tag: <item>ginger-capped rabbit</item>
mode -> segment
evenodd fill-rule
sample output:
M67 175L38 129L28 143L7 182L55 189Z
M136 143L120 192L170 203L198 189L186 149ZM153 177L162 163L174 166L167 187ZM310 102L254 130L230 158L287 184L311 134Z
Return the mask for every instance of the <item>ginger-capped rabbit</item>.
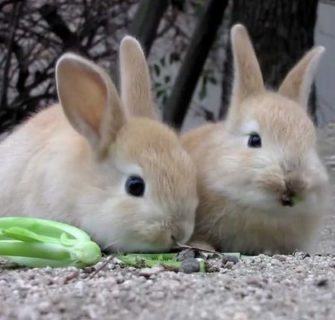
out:
M0 145L0 215L41 217L66 222L84 229L104 248L125 251L148 251L167 250L176 242L187 242L193 230L195 210L197 203L195 167L174 132L156 120L156 113L152 99L148 67L140 45L134 38L128 36L123 39L120 50L121 99L107 73L91 62L74 54L65 54L58 60L56 68L56 81L60 103L36 114L4 140Z
M274 252L288 253L298 249L305 249L309 246L328 203L327 173L318 156L316 149L316 134L314 126L307 113L308 99L313 78L318 62L324 50L321 46L309 51L287 75L276 93L265 88L260 68L246 29L241 25L236 25L232 28L231 36L234 65L234 78L231 102L227 118L223 123L209 124L185 134L183 138L184 145L195 162L198 172L198 187L200 204L196 214L196 225L192 241L204 246L210 246L223 251L237 251L245 253Z

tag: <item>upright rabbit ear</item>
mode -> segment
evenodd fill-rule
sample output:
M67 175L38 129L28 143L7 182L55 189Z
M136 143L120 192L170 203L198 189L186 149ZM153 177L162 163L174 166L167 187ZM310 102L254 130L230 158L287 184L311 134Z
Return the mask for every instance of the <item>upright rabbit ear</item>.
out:
M156 119L157 115L155 110L151 92L151 84L148 66L142 49L139 43L135 38L128 36L123 38L120 47L120 63L121 85L121 96L123 101L131 116L138 116Z
M89 141L94 150L101 156L107 151L109 146L115 137L117 132L125 122L125 118L120 99L116 90L108 75L96 65L89 61L75 54L67 53L62 56L58 61L56 67L56 78L58 94L61 104L69 121L74 128Z
M264 90L264 85L261 70L253 47L246 28L243 25L237 24L231 29L231 36L232 48L234 63L234 77L232 97L232 105L239 103L249 96L256 95Z
M325 50L323 46L319 46L307 52L303 58L298 62L288 74L281 85L279 89L279 93L296 101L300 104L307 109L308 101L311 88L312 84L316 71L319 61L322 55Z

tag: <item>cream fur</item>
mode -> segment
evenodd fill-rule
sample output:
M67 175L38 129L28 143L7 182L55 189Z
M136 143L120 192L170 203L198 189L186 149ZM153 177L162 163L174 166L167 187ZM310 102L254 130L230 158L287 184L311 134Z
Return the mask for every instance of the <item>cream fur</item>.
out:
M126 36L121 43L120 49L121 53L120 58L120 68L122 76L121 79L121 91L122 99L128 107L128 109L133 115L146 116L153 119L157 118L156 110L152 106L153 101L152 97L149 70L143 53L138 42L133 38L129 36Z
M172 235L178 242L187 242L193 231L195 210L197 203L195 167L173 131L151 118L150 114L154 114L152 101L139 100L141 105L128 107L127 103L143 90L150 88L150 79L145 76L143 82L124 84L129 90L136 85L136 90L130 93L131 99L123 91L124 103L120 100L113 84L105 72L91 62L72 54L66 54L57 63L57 87L62 105L55 105L35 115L0 143L0 177L3 182L0 187L1 216L29 216L53 219L73 224L87 231L102 246L113 250L132 251L145 251L168 250L173 244ZM122 68L121 78L126 71L128 80L132 73L139 74L139 69L134 70L132 61L128 61L128 50L132 51L132 57L138 60L142 59L141 68L147 68L141 48L135 39L128 37L122 42L124 47L121 51ZM125 183L128 176L141 175L146 183L145 196L140 198L128 195L125 190Z
M195 162L198 172L198 188L200 203L197 211L195 231L191 241L207 243L217 249L225 251L238 251L246 253L277 252L287 253L297 249L305 249L309 246L328 203L327 174L316 152L316 136L314 127L305 110L304 104L307 100L309 92L306 83L310 85L316 68L316 63L323 50L314 49L292 70L278 93L266 91L258 63L247 32L243 26L238 25L232 28L232 42L235 72L233 94L228 117L224 123L210 124L192 131L183 136L183 143ZM283 206L280 199L291 188L300 199L293 207ZM251 148L247 146L249 135L255 131L262 137L262 148Z

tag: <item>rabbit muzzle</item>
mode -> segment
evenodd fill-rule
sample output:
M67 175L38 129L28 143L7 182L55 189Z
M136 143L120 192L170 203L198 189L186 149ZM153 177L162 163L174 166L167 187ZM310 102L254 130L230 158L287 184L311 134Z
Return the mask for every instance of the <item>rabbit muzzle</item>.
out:
M283 206L292 207L296 205L298 199L301 199L307 187L305 181L301 178L297 177L296 175L288 174L288 175L285 180L285 187L280 197L280 201Z
M280 199L282 205L285 206L293 207L294 205L294 194L288 190L288 191L283 193Z

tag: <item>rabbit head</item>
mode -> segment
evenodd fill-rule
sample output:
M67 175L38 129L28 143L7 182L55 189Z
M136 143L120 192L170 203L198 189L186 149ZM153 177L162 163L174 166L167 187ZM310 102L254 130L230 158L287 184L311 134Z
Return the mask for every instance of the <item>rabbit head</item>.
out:
M291 252L296 249L305 249L310 245L322 215L328 208L328 180L326 171L319 158L316 149L316 132L307 112L308 97L316 67L324 49L318 47L308 52L287 75L277 92L267 90L264 85L260 67L246 29L241 25L235 25L232 29L231 36L234 65L234 80L230 107L226 119L223 123L209 124L186 133L183 137L183 144L196 163L198 178L199 206L196 213L195 231L190 241L199 243L204 242L220 250L250 253L269 252Z
M276 92L265 89L261 72L255 53L246 30L242 25L236 25L232 28L231 35L234 64L234 79L231 103L225 124L225 134L221 159L224 164L216 168L218 172L214 181L215 188L226 194L245 205L259 208L284 209L289 212L294 211L294 207L304 205L308 207L319 200L318 195L322 194L327 178L326 172L320 161L316 151L316 132L307 112L308 99L315 71L324 48L317 47L309 51L288 74ZM222 181L217 179L218 175L222 177Z
M80 226L87 230L104 247L108 247L114 250L133 251L152 251L169 249L175 241L184 242L188 240L193 230L194 222L194 214L197 204L195 169L188 154L182 147L176 134L158 121L151 94L151 86L148 68L143 52L139 44L134 38L128 36L123 39L120 49L121 98L108 75L95 64L74 54L65 54L57 62L56 73L58 95L65 114L72 127L86 140L90 156L90 181L82 182L89 185L92 191L83 201L83 209L93 203L98 203L91 215L82 215Z

